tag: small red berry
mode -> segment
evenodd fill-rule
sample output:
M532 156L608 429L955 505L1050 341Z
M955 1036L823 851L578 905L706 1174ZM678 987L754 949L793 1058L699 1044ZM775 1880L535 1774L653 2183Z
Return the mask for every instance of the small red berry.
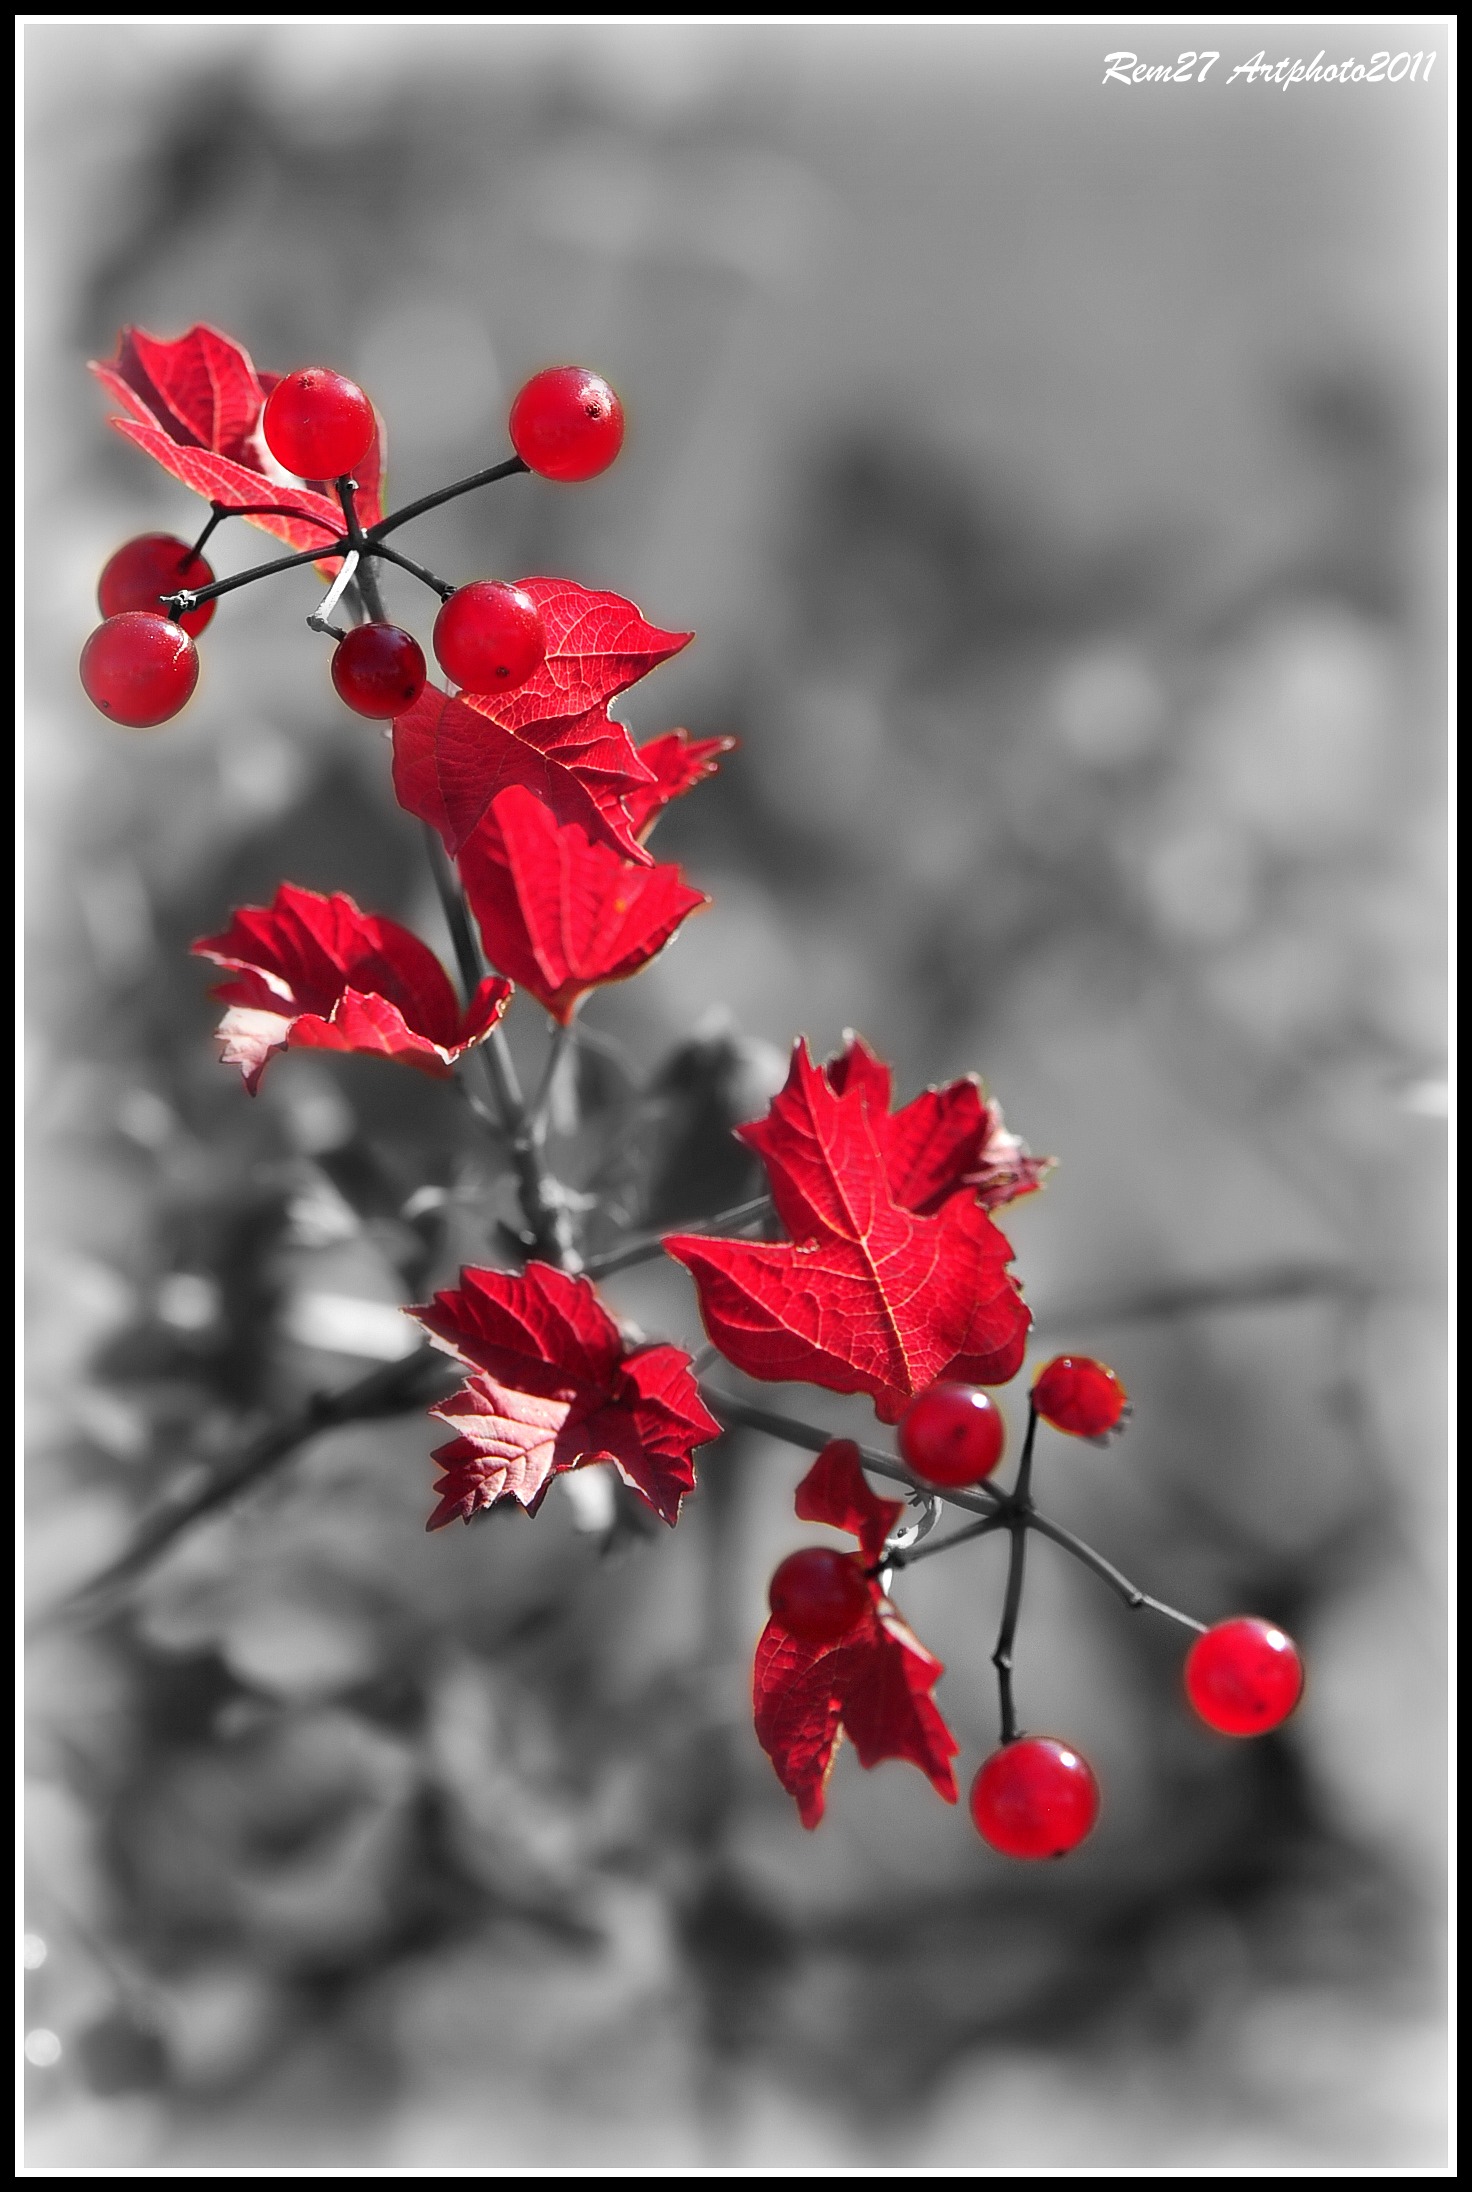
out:
M515 451L533 472L559 482L582 482L606 470L617 459L623 439L624 421L620 400L605 380L586 369L568 366L545 369L526 383L514 401L508 424Z
M794 1635L810 1641L829 1641L845 1633L866 1613L873 1601L869 1585L855 1556L820 1547L802 1549L783 1560L774 1573L769 1588L769 1603L774 1621Z
M98 581L98 604L105 618L135 610L163 617L167 614L160 598L187 589L198 589L211 584L216 576L210 564L184 541L164 533L151 533L131 539L118 549L104 566ZM216 604L212 599L176 619L185 632L196 638L215 615Z
M434 623L433 644L436 657L448 676L459 686L474 693L507 693L524 682L545 659L545 627L540 609L530 595L514 585L493 581L476 581L456 591L444 603Z
M1028 1737L1006 1744L983 1763L973 1782L969 1800L973 1821L981 1838L1003 1854L1024 1860L1059 1857L1081 1844L1097 1822L1100 1800L1097 1780L1085 1760L1067 1745L1052 1738Z
M375 719L389 719L408 709L420 695L426 680L426 661L416 639L406 631L387 623L369 623L350 630L336 647L331 664L332 681L341 699L359 714Z
M1122 1382L1110 1368L1093 1358L1058 1356L1043 1367L1033 1384L1032 1397L1037 1413L1059 1430L1078 1437L1098 1439L1119 1427L1129 1410L1128 1396Z
M283 377L267 398L262 417L263 437L272 455L290 472L304 479L335 479L352 472L372 446L376 421L371 403L358 384L327 368L307 367Z
M989 1394L978 1386L940 1381L920 1393L909 1404L898 1425L898 1443L902 1457L913 1473L928 1484L955 1489L981 1481L995 1469L1004 1451L1006 1432L1004 1417Z
M1215 1625L1198 1638L1186 1656L1184 1676L1188 1700L1201 1719L1218 1733L1242 1737L1260 1735L1280 1725L1299 1703L1304 1681L1301 1657L1288 1635L1267 1621L1252 1617L1236 1617Z
M193 639L174 622L147 611L128 611L108 619L93 632L83 647L79 666L82 685L92 703L115 722L133 727L152 727L178 714L190 697L198 680L199 662Z

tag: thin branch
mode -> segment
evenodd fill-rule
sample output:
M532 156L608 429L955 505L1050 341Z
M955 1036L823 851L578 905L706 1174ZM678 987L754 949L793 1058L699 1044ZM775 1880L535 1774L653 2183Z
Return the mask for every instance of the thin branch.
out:
M714 1414L730 1422L761 1430L810 1452L820 1452L842 1434L802 1422L752 1404L710 1386L702 1386L702 1396ZM1008 1504L999 1492L983 1484L961 1492L920 1485L895 1459L860 1445L858 1449L864 1466L912 1491L922 1491L975 1515L994 1516Z
M410 520L463 494L502 478L531 470L519 456L508 459L425 496L388 514L367 530L367 539L375 544Z
M293 553L198 589L183 589L162 598L174 616L186 614L205 603L274 573L346 553L352 544L345 536L340 535L318 547Z
M527 1107L531 1126L539 1140L545 1140L547 1121L555 1077L573 1038L573 1024L553 1021L547 1056L538 1085Z
M1338 1264L1284 1263L1217 1279L1177 1280L1141 1288L1132 1293L1066 1303L1055 1309L1044 1307L1035 1316L1034 1330L1039 1333L1114 1323L1165 1320L1213 1311L1316 1298L1366 1299L1374 1292L1361 1275Z
M1013 1651L1025 1573L1027 1520L1019 1513L1009 1521L1011 1537L1007 1578L1002 1616L992 1662L997 1672L1000 1704L1001 1744L1006 1745L1018 1740L1019 1732L1013 1689Z
M466 1005L472 1002L484 974L484 966L474 934L467 906L438 833L432 825L426 822L423 831L428 862L452 942Z
M671 1232L679 1231L696 1234L708 1234L749 1221L771 1210L770 1196L764 1195L720 1213L711 1218L681 1227L666 1227L662 1232L646 1234L590 1260L585 1267L590 1276L602 1275L651 1259L663 1252L663 1239Z
M450 583L441 579L428 569L381 542L370 542L367 551L370 555L387 560L415 577L438 594L442 601L448 599L456 590Z
M1005 1512L996 1512L985 1516L944 1538L919 1544L913 1548L887 1554L882 1564L886 1567L907 1569L918 1562L949 1550L953 1547L1010 1526L1010 1518Z
M120 1593L150 1567L193 1524L261 1481L322 1431L348 1424L408 1412L429 1402L454 1367L446 1356L426 1345L407 1357L379 1366L353 1384L335 1392L315 1394L296 1414L264 1430L232 1461L202 1485L168 1497L140 1521L126 1549L95 1577L35 1619L35 1629L48 1629L63 1621L96 1620L111 1611Z
M1034 1512L1027 1517L1027 1526L1058 1544L1104 1581L1131 1610L1150 1609L1198 1633L1205 1634L1207 1625L1141 1590L1085 1542L1067 1530Z

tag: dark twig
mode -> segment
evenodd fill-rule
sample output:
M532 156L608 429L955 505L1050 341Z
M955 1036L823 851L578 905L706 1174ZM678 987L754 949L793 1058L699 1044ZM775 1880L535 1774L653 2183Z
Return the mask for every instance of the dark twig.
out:
M714 1388L702 1386L702 1396L713 1413L724 1420L757 1429L811 1452L818 1452L843 1434L817 1427L752 1404ZM858 1449L864 1466L912 1491L922 1491L971 1513L986 1516L997 1515L1006 1505L1002 1494L983 1484L965 1491L941 1490L921 1485L891 1457L861 1445Z
M368 540L375 544L412 519L476 488L530 469L518 455L508 459L425 496L386 515L366 531Z
M585 1268L589 1276L599 1276L649 1260L662 1253L664 1238L675 1232L702 1234L715 1233L734 1226L747 1224L771 1209L770 1197L764 1195L717 1214L711 1218L680 1227L666 1227L662 1232L644 1235L589 1260Z
M1069 1531L1034 1512L1028 1519L1028 1527L1058 1544L1109 1585L1131 1610L1150 1609L1199 1633L1206 1633L1207 1625L1141 1590L1085 1542Z
M381 542L372 542L367 546L369 554L388 561L412 575L437 593L442 600L447 600L456 590L450 583L441 579L427 568Z

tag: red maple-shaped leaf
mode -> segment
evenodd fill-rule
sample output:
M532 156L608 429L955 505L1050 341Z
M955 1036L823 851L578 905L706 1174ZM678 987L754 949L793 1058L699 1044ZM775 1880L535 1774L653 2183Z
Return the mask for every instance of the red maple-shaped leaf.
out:
M676 864L636 866L594 841L576 823L563 823L526 789L512 786L496 798L487 821L461 850L459 868L489 961L534 995L564 1025L570 1020L579 998L591 987L632 976L659 951L690 912L710 902L686 884Z
M938 1088L930 1088L892 1113L892 1072L856 1034L848 1034L844 1051L823 1069L831 1087L840 1095L853 1088L861 1091L884 1160L890 1192L901 1206L925 1215L935 1214L952 1195L970 1189L985 1209L993 1209L1039 1189L1055 1160L1033 1156L1019 1137L1006 1130L1002 1112L975 1075L967 1075Z
M250 522L295 549L307 548L343 531L342 511L323 483L294 484L273 473L258 429L265 399L282 376L258 373L245 349L221 332L202 323L175 340L161 340L132 327L121 331L117 356L109 362L92 361L91 370L126 413L110 422L192 491L225 508L247 514ZM381 517L382 421L372 447L358 469L357 513L365 527ZM324 568L336 569L336 559L326 558Z
M930 1695L944 1668L920 1643L870 1577L870 1604L842 1636L821 1642L800 1638L769 1620L757 1646L752 1682L756 1733L785 1787L796 1800L804 1827L816 1828L825 1812L826 1787L842 1733L848 1734L865 1768L894 1757L917 1765L947 1802L958 1800L952 1760L960 1749ZM904 1502L878 1499L863 1476L858 1449L850 1440L835 1440L826 1447L796 1491L798 1517L849 1531L858 1537L865 1564L876 1564Z
M647 622L633 604L616 594L591 590L563 577L528 577L515 582L540 608L546 637L546 657L534 674L507 696L476 695L471 704L505 728L525 732L532 726L586 717L688 645L693 634L665 631Z
M599 708L580 718L531 725L523 732L508 730L473 704L469 695L452 696L427 683L413 706L393 723L393 781L399 804L437 829L450 853L457 854L483 825L494 800L511 785L527 788L561 822L577 824L591 836L637 864L648 862L630 823L624 798L645 788L649 776L625 730Z
M992 1385L1008 1381L1020 1368L1030 1318L1008 1266L1011 1246L974 1198L953 1194L934 1217L906 1209L893 1197L883 1150L862 1085L837 1092L798 1042L787 1081L765 1118L736 1130L762 1156L778 1215L792 1239L761 1243L678 1234L664 1239L666 1252L691 1269L707 1333L731 1362L754 1378L809 1382L838 1392L868 1392L882 1421L896 1422L913 1395L941 1377Z
M737 740L727 736L692 741L684 729L676 729L637 748L639 761L651 772L654 781L623 793L623 804L631 826L641 841L646 840L650 830L666 806L717 771L721 757L735 748Z
M588 1280L534 1261L520 1274L473 1268L462 1270L460 1286L411 1311L440 1346L472 1370L467 1385L433 1410L457 1435L433 1454L442 1471L429 1530L473 1515L507 1497L535 1513L555 1474L605 1462L668 1524L677 1522L682 1497L694 1486L693 1448L719 1435L721 1429L702 1404L688 1354L670 1345L629 1346Z
M490 1032L511 994L510 982L488 976L464 1013L440 961L415 935L391 919L365 914L344 894L323 895L284 883L270 908L239 908L224 933L197 941L191 950L231 970L234 978L212 992L229 1007L218 1030L224 1062L241 1066L247 1088L254 1095L268 1061L278 1050L305 1047L381 1055L409 1064L438 1077L449 1077L455 1059Z

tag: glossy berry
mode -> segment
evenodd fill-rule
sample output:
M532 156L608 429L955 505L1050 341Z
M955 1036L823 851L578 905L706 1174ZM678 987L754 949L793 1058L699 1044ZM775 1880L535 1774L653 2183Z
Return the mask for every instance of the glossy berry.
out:
M178 714L190 697L198 680L199 662L193 639L174 622L146 611L129 611L110 618L92 633L82 649L79 668L82 685L92 703L115 722L133 727L152 727Z
M350 630L336 647L331 664L332 681L341 699L357 713L373 719L389 719L409 708L420 695L426 680L426 663L421 649L411 633L387 623L369 623Z
M982 1764L971 1787L970 1806L973 1821L982 1839L1003 1854L1022 1860L1060 1857L1080 1844L1096 1824L1100 1802L1098 1785L1088 1763L1066 1744L1051 1738L1028 1737L1003 1746Z
M1296 1707L1304 1687L1301 1657L1291 1639L1271 1623L1254 1617L1237 1617L1218 1624L1196 1639L1187 1656L1184 1671L1186 1694L1197 1715L1218 1733L1242 1737L1262 1734L1280 1725Z
M943 1381L927 1388L910 1402L898 1425L898 1443L903 1460L914 1474L929 1484L954 1489L978 1482L993 1472L1005 1449L1005 1421L991 1396L980 1387Z
M1130 1409L1126 1390L1114 1371L1093 1358L1064 1356L1053 1359L1038 1373L1031 1396L1038 1414L1060 1431L1084 1438L1100 1439L1119 1427Z
M814 1642L834 1640L853 1626L873 1603L870 1588L855 1557L827 1548L805 1548L781 1561L769 1585L769 1603L774 1621L795 1636Z
M103 568L98 581L98 604L105 618L136 610L165 617L161 597L186 589L198 589L211 584L216 576L210 564L184 541L162 532L132 538L116 551ZM210 601L176 619L184 631L196 638L207 626L215 614L216 602Z
M507 693L524 682L545 659L545 629L541 612L531 597L515 585L493 581L477 581L459 589L445 601L434 623L433 644L436 657L448 676L459 686L477 694Z
M535 474L560 482L581 482L606 470L618 457L624 434L623 410L617 395L601 377L582 368L568 366L545 369L525 384L513 403L508 426L515 451Z
M369 451L375 434L375 418L371 403L358 384L327 368L307 367L285 376L268 396L262 416L262 432L270 453L290 472L304 479L334 479L352 472Z

